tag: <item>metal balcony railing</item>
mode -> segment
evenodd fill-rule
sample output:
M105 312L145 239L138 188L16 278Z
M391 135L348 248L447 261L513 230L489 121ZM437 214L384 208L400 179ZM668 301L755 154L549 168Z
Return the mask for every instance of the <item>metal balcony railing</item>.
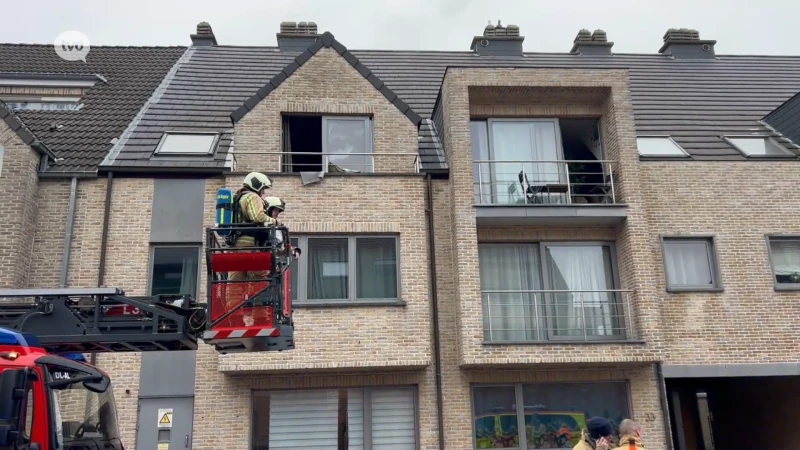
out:
M611 161L597 160L474 160L473 164L473 177L475 205L539 205L612 204L617 203Z
M482 290L483 306L484 340L488 342L510 342L579 341L637 340L638 336L634 325L632 309L632 299L633 291L626 290Z

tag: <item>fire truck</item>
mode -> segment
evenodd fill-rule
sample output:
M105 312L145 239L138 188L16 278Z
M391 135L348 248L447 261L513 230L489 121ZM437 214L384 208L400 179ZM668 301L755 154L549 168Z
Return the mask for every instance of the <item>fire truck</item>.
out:
M283 226L260 227L218 224L206 229L206 303L200 303L190 295L129 296L119 288L0 289L0 449L59 450L122 450L112 384L107 372L86 363L86 354L118 352L173 351L197 350L199 340L213 346L220 353L287 351L294 349L290 277L293 250L290 246L289 231ZM225 245L219 236L235 231L268 233L261 247L237 248ZM246 276L228 276L237 272Z

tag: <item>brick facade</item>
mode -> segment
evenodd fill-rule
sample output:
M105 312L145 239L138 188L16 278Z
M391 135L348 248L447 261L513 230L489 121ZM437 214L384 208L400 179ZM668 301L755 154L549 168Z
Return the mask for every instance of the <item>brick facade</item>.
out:
M649 449L665 448L663 420L653 362L683 363L798 362L796 329L785 319L800 311L797 293L773 292L765 233L800 234L797 224L786 214L796 202L787 194L800 174L786 162L639 162L627 73L619 70L477 69L450 69L443 82L441 104L450 178L433 182L438 295L444 407L444 437L447 449L472 449L473 427L470 385L483 383L626 381L632 416L644 425ZM204 344L197 352L193 450L250 449L251 393L263 389L412 385L418 386L420 449L438 449L424 177L412 174L413 156L417 149L417 128L332 49L321 50L235 125L236 174L205 180L205 225L211 225L217 188L238 187L244 173L253 170L278 172L282 113L366 114L374 118L375 172L394 172L384 176L327 176L319 183L303 186L298 176L273 175L273 193L288 202L283 219L296 234L382 234L399 236L400 295L404 305L296 308L296 350L280 353L220 355ZM607 159L614 161L616 194L627 205L628 217L620 226L546 227L477 227L474 207L469 117L577 117L599 115ZM615 242L621 285L633 291L633 317L643 342L607 344L484 345L477 244L481 242L527 242L543 240L603 240ZM11 207L23 212L0 220L8 231L0 250L0 287L58 287L70 180L36 180L37 155L0 122L0 143L5 147L0 190L24 194L11 196ZM133 296L147 293L150 255L149 234L154 184L151 178L114 178L104 285L123 288ZM725 292L704 294L666 294L659 235L682 233L715 234ZM79 180L67 287L96 287L107 179ZM140 357L136 354L100 355L99 364L114 380L122 437L127 449L135 443ZM205 298L205 260L201 257L200 297Z

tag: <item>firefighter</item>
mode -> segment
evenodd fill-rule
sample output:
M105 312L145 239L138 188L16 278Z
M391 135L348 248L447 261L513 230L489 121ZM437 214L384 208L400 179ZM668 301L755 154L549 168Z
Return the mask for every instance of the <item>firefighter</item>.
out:
M267 214L270 218L274 219L278 225L282 225L278 220L279 215L285 210L286 202L278 197L271 196L264 198ZM283 236L279 234L278 239L280 248L291 253L295 260L300 257L301 250L292 246L290 242L283 242Z

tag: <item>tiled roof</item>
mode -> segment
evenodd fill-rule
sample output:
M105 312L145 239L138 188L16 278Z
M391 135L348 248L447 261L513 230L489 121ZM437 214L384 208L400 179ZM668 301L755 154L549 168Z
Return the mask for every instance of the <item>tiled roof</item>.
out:
M424 119L430 119L447 67L521 67L532 68L625 69L629 71L636 127L639 134L669 134L696 159L744 159L742 155L718 137L723 134L771 133L759 120L800 90L800 57L762 56L718 56L714 59L678 59L658 54L647 55L619 54L604 56L526 53L523 57L478 56L472 52L408 51L349 51L417 114ZM206 46L193 48L188 62L182 64L158 102L150 107L123 150L140 164L151 155L164 130L201 130L232 131L231 115L297 58L300 53L281 52L275 47ZM436 125L436 120L421 123L421 157L423 169L442 167L441 144L434 141L428 130Z
M92 47L87 56L86 62L79 61L71 62L58 58L51 45L0 44L0 72L44 73L65 74L100 75L107 83L99 82L87 91L81 100L85 107L77 111L17 111L16 115L29 127L32 133L49 147L57 157L65 159L51 164L50 172L69 172L94 171L112 146L112 139L119 137L147 99L177 60L185 51L186 47ZM56 130L50 130L53 123L61 126Z
M27 145L44 155L54 158L56 157L49 148L39 140L6 103L0 100L0 117L13 132Z

